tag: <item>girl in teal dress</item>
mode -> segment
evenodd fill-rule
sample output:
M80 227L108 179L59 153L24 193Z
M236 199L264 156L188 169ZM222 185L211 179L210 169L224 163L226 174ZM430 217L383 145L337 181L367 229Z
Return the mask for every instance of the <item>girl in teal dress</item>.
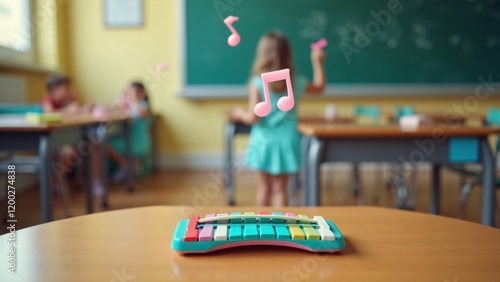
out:
M271 32L261 38L258 45L249 86L249 101L248 108L236 108L231 115L232 120L252 125L246 159L247 165L258 172L257 206L269 206L273 195L277 206L284 206L288 205L287 185L289 175L297 173L301 167L300 150L300 141L301 137L297 129L297 105L303 93L314 94L321 94L326 84L326 78L323 63L326 55L320 50L312 50L311 56L314 78L312 82L294 71L292 63L292 55L290 45L285 36L279 32ZM254 108L257 103L264 100L263 84L261 78L261 73L279 70L290 68L290 76L292 81L295 104L294 108L287 112L280 111L277 106L278 99L287 94L285 80L274 82L269 85L272 110L270 114L264 117L260 118L254 114Z

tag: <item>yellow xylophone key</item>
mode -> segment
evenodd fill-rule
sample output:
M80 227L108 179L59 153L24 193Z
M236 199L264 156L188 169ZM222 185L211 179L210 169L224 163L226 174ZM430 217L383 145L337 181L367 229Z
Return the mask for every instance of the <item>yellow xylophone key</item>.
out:
M291 236L292 239L305 239L305 238L304 234L299 226L295 224L290 224L289 227L289 229Z

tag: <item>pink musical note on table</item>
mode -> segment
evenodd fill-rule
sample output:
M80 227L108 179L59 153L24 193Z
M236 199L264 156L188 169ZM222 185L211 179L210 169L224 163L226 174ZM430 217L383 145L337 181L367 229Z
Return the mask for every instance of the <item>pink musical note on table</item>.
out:
M224 21L224 22L227 26L231 32L232 34L229 36L227 41L230 46L233 47L237 46L240 42L241 39L239 34L237 32L233 26L233 24L234 22L239 20L239 17L232 16L228 16Z
M277 103L278 107L281 111L288 111L292 109L294 105L294 98L292 85L290 77L290 70L288 69L279 70L260 74L263 82L264 94L265 100L255 105L254 110L255 114L260 117L264 117L268 115L271 111L271 104L269 90L269 83L282 80L286 80L287 92L288 92L287 96L280 98Z
M325 38L321 38L318 42L311 44L311 49L315 50L319 50L325 48L328 44L327 40Z

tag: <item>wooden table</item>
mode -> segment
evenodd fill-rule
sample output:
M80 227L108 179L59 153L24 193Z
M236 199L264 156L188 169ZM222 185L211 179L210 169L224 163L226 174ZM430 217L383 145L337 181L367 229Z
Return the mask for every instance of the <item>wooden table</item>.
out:
M108 122L113 122L122 124L124 128L129 150L129 159L131 159L131 143L130 118L125 116L112 116L106 119L96 119L89 115L65 116L61 122L32 124L27 122L24 115L0 115L0 150L14 151L21 150L36 151L40 162L39 174L40 178L40 188L41 212L42 222L47 222L52 220L52 180L51 175L57 167L53 166L54 156L55 152L62 146L70 144L76 144L82 141L80 150L84 153L78 155L82 158L83 162L88 164L87 171L87 206L88 212L92 212L93 207L92 200L92 172L90 158L90 151L84 152L86 144L92 144L93 132L103 135L99 139L100 155L105 159L104 141ZM129 186L131 187L132 176L129 176ZM103 172L102 177L107 175ZM105 194L105 203L107 202Z
M229 249L206 255L181 256L171 249L170 245L174 229L178 221L189 215L181 207L146 207L94 214L53 222L21 230L16 233L17 247L16 260L17 272L15 276L8 273L8 265L4 263L0 269L0 281L159 281L386 281L460 281L498 281L500 274L500 230L465 221L421 213L374 207L327 207L264 209L253 207L213 207L196 210L198 215L221 212L262 210L301 213L309 216L320 215L335 222L345 237L346 247L340 254L328 255L318 255L306 251L281 247L260 246ZM8 256L8 234L0 237L0 249L3 255Z
M433 182L431 200L431 212L435 214L439 213L439 181L440 164L455 163L451 158L451 143L465 137L477 141L477 146L465 149L477 150L476 159L464 162L482 163L483 174L482 224L492 226L494 222L494 205L495 189L494 185L495 167L493 156L487 140L488 135L500 133L499 128L483 127L471 127L451 125L422 126L416 129L405 129L397 125L375 126L359 126L318 123L299 123L299 131L305 136L302 148L305 167L306 188L304 194L305 205L318 205L320 201L319 168L322 162L409 162L429 162L433 164Z

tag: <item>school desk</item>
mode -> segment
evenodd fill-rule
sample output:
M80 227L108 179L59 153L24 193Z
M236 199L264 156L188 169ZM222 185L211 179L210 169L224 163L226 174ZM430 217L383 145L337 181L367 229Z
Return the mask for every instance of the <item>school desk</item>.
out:
M92 214L48 223L17 231L16 275L8 274L8 264L3 263L0 272L1 281L159 281L387 281L447 281L451 282L474 281L497 281L500 276L500 230L461 220L415 212L373 207L307 207L295 208L221 207L191 207L157 206L130 209ZM346 247L341 253L319 255L306 251L284 247L262 246L233 248L207 254L182 256L172 250L170 246L174 229L179 221L190 216L192 211L198 215L236 211L268 211L291 212L309 216L320 215L336 224L345 238ZM8 250L8 234L0 236L0 248L7 262Z
M301 122L298 127L300 132L304 135L302 148L305 167L305 188L303 194L304 203L311 206L320 204L320 173L319 166L324 162L425 162L433 163L433 170L431 200L431 212L435 214L439 213L439 203L440 197L439 184L440 165L450 163L480 163L483 168L482 223L491 227L494 223L494 209L495 189L494 185L495 169L494 159L487 139L489 135L500 133L500 129L489 127L475 127L444 125L424 126L411 130L402 128L398 125L372 126L359 126Z
M24 115L0 115L0 150L15 151L19 150L36 151L40 161L39 170L41 213L42 222L47 222L52 220L52 175L55 175L53 164L54 160L54 153L62 146L70 144L78 144L79 141L92 142L91 136L86 132L95 131L99 128L105 129L106 120L96 119L90 116L69 116L64 118L62 122L52 123L43 123L35 124L27 123ZM89 214L93 209L93 201L91 185L92 181L92 173L90 155L82 153L81 156L83 163L88 163L87 186L87 207ZM115 117L108 119L112 122L118 122L122 123L129 143L131 142L128 118L122 117ZM105 139L100 139L100 155L105 156L103 141ZM129 186L131 187L132 176L129 177ZM82 152L87 147L81 145ZM16 178L23 177L22 175L16 175Z

